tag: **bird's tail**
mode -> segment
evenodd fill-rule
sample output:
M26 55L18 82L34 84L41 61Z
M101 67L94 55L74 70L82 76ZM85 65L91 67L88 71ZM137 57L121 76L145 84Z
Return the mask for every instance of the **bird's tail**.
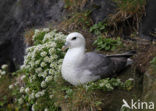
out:
M107 55L107 57L127 57L128 58L134 55L135 53L136 55L136 51L132 50L133 51L129 51L121 54Z

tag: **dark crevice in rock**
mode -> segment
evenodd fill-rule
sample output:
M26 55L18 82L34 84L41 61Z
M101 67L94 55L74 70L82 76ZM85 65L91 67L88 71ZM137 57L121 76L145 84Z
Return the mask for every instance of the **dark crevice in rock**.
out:
M24 33L25 29L36 27L41 27L45 26L46 23L52 21L58 22L58 21L62 20L62 16L64 15L64 4L62 0L57 0L53 1L49 0L33 0L29 1L25 0L20 1L18 0L9 0L5 1L1 1L0 8L1 15L0 16L0 42L7 40L9 40L10 43L6 46L9 47L8 50L5 48L0 50L6 50L4 51L11 56L9 56L9 59L4 59L0 60L3 61L9 60L15 62L16 65L19 65L23 63L23 58L25 50L25 45L23 35L23 31ZM3 58L5 58L6 54L1 51L0 53L2 57Z
M155 8L156 4L156 1L154 0L147 0L146 11L146 15L144 16L142 21L140 25L140 36L145 39L150 40L154 40L156 41L156 34L155 35L155 36L151 35L151 33L155 33L155 32L156 26L156 6Z

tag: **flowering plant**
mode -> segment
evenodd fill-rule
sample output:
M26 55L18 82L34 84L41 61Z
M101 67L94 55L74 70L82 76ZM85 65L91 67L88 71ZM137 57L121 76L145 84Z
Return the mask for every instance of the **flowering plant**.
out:
M45 29L36 29L34 32L33 39L34 45L26 49L26 55L24 58L24 63L20 68L19 70L15 72L16 77L16 81L15 83L10 85L9 87L12 91L16 105L17 109L17 111L24 110L29 111L27 110L38 111L58 111L60 108L62 104L66 104L67 108L72 110L76 110L78 108L72 105L75 104L83 104L83 102L87 101L85 107L89 106L89 108L91 103L93 108L97 107L96 102L97 104L97 100L95 98L89 99L85 97L91 97L95 94L93 90L111 91L115 89L113 88L120 87L132 89L128 85L132 83L131 82L130 80L124 83L119 80L121 79L114 79L116 78L111 79L107 78L100 80L96 82L91 82L82 86L78 86L76 87L72 86L63 80L60 72L63 59L65 53L61 51L61 49L65 41L65 35L62 33L55 30L51 30L47 28ZM78 101L77 98L82 98ZM5 69L4 65L2 69ZM83 92L82 94L81 96L81 92Z
M0 72L0 78L5 75L7 74L8 70L8 65L7 64L3 64L1 67Z
M63 56L64 58L64 54L61 50L61 46L62 47L65 41L65 35L60 32L56 32L56 30L51 31L47 28L45 29L36 29L35 32L34 37L33 35L34 46L28 47L26 50L26 55L24 58L24 63L21 67L20 70L20 74L22 71L23 75L21 77L20 75L20 80L24 81L24 84L20 84L20 82L16 82L18 83L14 86L18 86L17 89L20 96L16 98L16 102L20 105L25 105L28 107L26 108L31 107L32 111L39 110L45 110L47 111L50 106L54 108L54 106L52 100L52 96L50 93L51 88L48 87L50 87L57 83L57 80L60 75L60 70L62 62ZM39 102L43 100L46 102ZM46 105L49 104L48 106Z

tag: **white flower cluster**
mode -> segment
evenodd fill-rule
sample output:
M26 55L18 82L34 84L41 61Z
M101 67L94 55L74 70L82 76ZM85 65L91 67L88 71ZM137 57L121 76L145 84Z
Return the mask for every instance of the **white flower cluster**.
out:
M33 40L35 40L35 39L38 35L39 34L43 32L49 32L51 30L48 28L45 28L41 29L35 29L33 37Z
M1 66L0 73L0 78L5 75L7 74L8 65L6 64L5 64Z
M26 55L24 58L24 63L21 67L21 70L25 70L27 72L21 78L21 80L25 79L26 77L25 86L20 87L19 91L23 97L18 100L19 104L21 104L24 97L30 99L27 101L33 101L38 99L41 97L46 95L48 91L48 84L56 80L57 77L60 76L60 69L63 59L62 60L64 54L61 50L61 48L65 41L65 35L59 32L56 32L56 30L51 31L48 29L44 29L40 30L36 29L33 38L33 40L37 40L38 38L39 33L43 32L47 32L46 33L43 38L42 42L34 46L30 47L26 49ZM32 110L35 110L35 107L33 107L37 104L29 104L32 106ZM43 109L46 111L48 111L47 107ZM53 97L48 95L49 99L50 99Z
M65 34L64 36L61 32L57 33L56 30L54 30L46 34L45 35L43 41L45 43L48 41L54 40L55 41L60 40L64 40L65 36ZM50 45L54 46L57 44L54 43Z
M35 94L35 97L38 98L45 95L45 90L41 91L40 91Z

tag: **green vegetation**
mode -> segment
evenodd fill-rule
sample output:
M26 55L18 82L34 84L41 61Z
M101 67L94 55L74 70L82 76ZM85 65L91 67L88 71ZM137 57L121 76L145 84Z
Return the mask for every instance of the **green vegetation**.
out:
M93 22L91 18L90 19L90 15L91 11L86 11L82 12L77 12L71 15L71 18L65 20L59 25L60 29L68 31L78 31L82 30L85 31L86 30L93 25Z
M0 109L1 111L8 110L6 111L11 111L13 107L11 100L13 99L12 92L10 92L9 88L12 88L13 85L10 85L11 83L14 79L13 76L11 79L11 76L8 72L8 65L5 64L1 66L0 73Z
M11 85L11 80L12 82L14 78L10 78L8 75L8 74L0 78L0 110L3 111L7 111L5 110L10 111L12 111L13 107L12 101L13 99L12 92L10 92L9 87L10 83Z
M149 62L153 65L156 65L156 57L155 57Z
M76 87L71 85L62 79L61 73L60 71L63 58L65 53L61 51L61 47L62 47L65 41L65 35L55 30L43 29L38 29L34 31L33 39L34 45L26 49L26 55L24 59L24 63L18 71L13 73L13 78L16 78L12 84L10 80L5 87L9 87L10 91L9 91L9 96L2 98L2 102L0 104L4 109L20 111L20 110L27 111L30 109L33 111L48 111L46 110L55 111L61 111L61 109L65 109L74 111L77 110L90 110L95 111L102 108L100 104L103 104L102 98L95 95L98 91L102 92L112 91L116 89L125 90L131 90L133 87L133 80L129 79L124 82L117 78L108 78L82 85ZM1 76L1 80L7 77L4 73L7 69L6 65L2 65ZM5 93L0 93L3 94Z
M32 40L34 41L34 45L42 44L42 41L45 35L49 30L50 29L46 28L41 31L39 30L35 30L33 37L32 35Z
M144 9L140 9L145 5L146 1L147 0L113 0L117 3L118 9L118 10L132 14L136 13L140 13L137 11L140 11Z
M118 47L122 45L122 42L119 37L117 39L107 38L102 37L104 36L100 36L96 39L98 40L95 40L93 44L97 47L97 50L103 50L110 51L111 50L112 51L116 49Z
M63 47L65 37L66 36L61 33L56 33L56 31L55 30L50 32L49 33L49 30L42 29L44 30L35 30L35 34L33 38L35 46L30 47L26 49L27 54L25 57L24 65L20 67L22 69L18 71L23 74L25 74L20 78L25 82L24 86L17 87L17 90L19 90L16 95L20 96L15 99L19 100L16 102L19 106L18 105L19 110L23 109L25 106L27 110L30 106L32 110L44 110L48 108L49 110L53 110L57 111L59 109L58 108L54 106L54 102L51 96L52 96L51 91L55 86L56 88L56 82L59 76L60 72L60 66L62 62L63 55L64 55L61 50L62 45ZM41 102L41 101L45 101L46 102Z
M154 57L150 62L153 74L154 73L156 73L156 57Z
M115 89L113 88L118 88L127 90L131 90L133 87L133 79L129 79L124 82L120 82L122 81L119 79L113 78L109 79L111 78L108 78L100 80L97 82L92 82L87 85L86 86L87 90L92 90L99 89L105 91L111 91Z
M115 13L109 15L108 19L107 20L108 26L111 27L112 34L119 35L120 35L124 32L125 28L130 32L133 32L138 30L139 28L139 24L142 18L145 13L145 8L146 0L115 0L113 1L117 4L117 8L115 12Z
M82 9L84 7L88 0L64 0L65 4L65 8L69 10L75 10Z
M114 14L110 16L111 22L115 23L116 22L121 22L129 19L130 18L139 19L137 20L137 24L139 22L138 20L140 20L143 15L145 11L145 8L146 0L113 0L117 3L118 9L117 7L117 12Z
M5 64L1 66L0 73L0 78L8 73L8 65Z
M90 32L94 33L95 35L99 35L104 32L107 32L106 28L107 24L103 22L97 22L99 23L95 24L91 27L90 28Z
M108 29L107 31L107 26L106 22L100 22L96 24L94 24L94 25L90 27L90 32L96 35L97 36L98 36L96 40L94 41L93 45L95 45L97 50L103 50L110 51L110 50L112 51L116 49L117 48L122 45L122 42L120 38L119 37L116 39L111 38L107 38L107 33Z
M97 35L102 32L109 32L110 35L117 36L119 35L120 36L126 31L133 32L138 30L140 21L145 13L145 8L146 0L112 0L116 3L117 7L114 12L114 13L109 15L106 19L105 22L100 22L94 25L93 26L93 22L89 22L92 21L90 17L86 20L86 17L82 16L83 15L77 16L76 12L77 13L83 13L82 10L88 1L89 0L64 0L65 4L65 8L69 10L74 13L73 14L72 17L68 20L64 22L61 26L69 26L64 29L67 29L67 31L71 31L80 30L80 26L83 30L87 27L88 29L88 26L91 27L89 31ZM86 25L85 22L88 21L88 22L90 25ZM92 6L93 10L97 8ZM107 26L107 31L106 29ZM127 30L124 29L126 28ZM83 22L83 26L82 24ZM81 20L82 19L84 20ZM76 25L77 24L79 25Z
M104 37L107 36L107 26L106 22L100 22L96 24L94 24L94 25L90 27L90 32L96 35L97 36L98 36L96 40L94 41L93 46L94 44L97 48L97 50L103 50L110 51L110 50L112 51L116 49L117 48L122 45L122 42L120 38L119 37L116 39Z
M117 78L107 78L93 82L78 86L73 86L67 82L62 78L60 70L63 59L65 53L60 50L64 43L66 35L62 33L55 30L51 30L48 28L41 29L31 30L25 34L26 41L32 45L34 45L26 49L26 55L24 59L24 63L18 71L13 73L11 77L7 71L7 66L3 65L0 71L0 110L14 111L26 111L30 110L35 111L59 111L63 110L70 111L92 111L103 110L103 105L106 101L104 97L106 96L105 93L109 92L110 95L114 90L130 91L134 86L133 79L129 79L123 82L123 81ZM122 42L120 38L110 38L106 37L108 32L108 28L116 27L114 29L118 31L122 25L121 23L129 23L128 19L133 19L130 21L135 21L135 23L130 23L131 26L137 27L137 25L144 12L145 0L114 0L117 4L118 7L115 14L111 15L107 21L94 24L90 16L91 11L88 11L72 13L70 17L64 21L59 25L63 31L67 32L76 31L88 31L97 36L97 40L95 40L93 44L97 47L97 51L98 50L112 51L122 46ZM65 8L69 10L77 10L82 9L88 0L64 0L65 4ZM150 62L153 68L156 69L156 56ZM128 111L125 107L120 111Z

